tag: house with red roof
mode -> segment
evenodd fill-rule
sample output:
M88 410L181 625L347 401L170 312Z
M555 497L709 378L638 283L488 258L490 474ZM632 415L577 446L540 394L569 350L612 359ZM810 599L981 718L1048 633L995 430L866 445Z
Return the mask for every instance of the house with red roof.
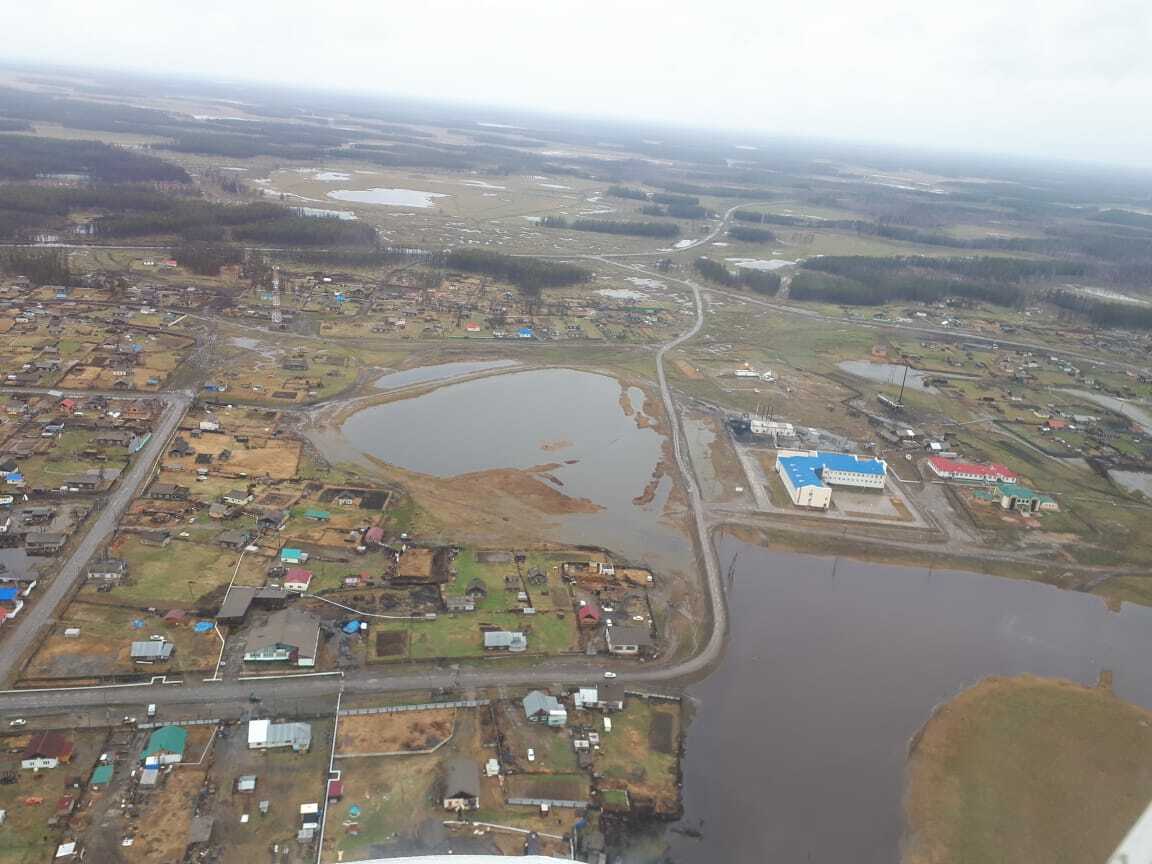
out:
M596 604L588 603L579 607L577 614L579 624L597 624L601 619L602 614L600 609Z
M21 762L21 768L36 771L43 769L57 768L62 763L69 763L74 753L74 745L61 733L49 731L34 734L22 753Z
M1019 474L1004 466L996 463L982 464L961 462L941 456L932 456L927 461L929 466L936 475L944 479L950 479L971 482L993 483L1006 482L1016 482L1019 478Z
M288 569L285 575L283 586L287 591L304 592L308 590L313 577L313 573L307 569L295 567Z

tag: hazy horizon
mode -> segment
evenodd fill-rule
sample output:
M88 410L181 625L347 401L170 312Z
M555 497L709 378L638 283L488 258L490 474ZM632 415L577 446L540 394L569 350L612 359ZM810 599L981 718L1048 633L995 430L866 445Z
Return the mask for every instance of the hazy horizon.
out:
M585 2L577 15L564 16L523 0L502 0L482 6L460 0L436 0L395 13L357 1L324 16L299 3L200 4L192 16L171 4L110 0L97 8L67 0L48 0L7 13L8 59L272 84L669 124L735 133L775 135L1149 167L1152 122L1133 110L1152 84L1152 57L1144 49L1152 32L1152 16L1144 6L1120 0L1094 4L1073 0L1009 9L987 0L935 9L900 0L880 12L841 0L817 0L798 20L784 4L734 2L710 8L653 2Z

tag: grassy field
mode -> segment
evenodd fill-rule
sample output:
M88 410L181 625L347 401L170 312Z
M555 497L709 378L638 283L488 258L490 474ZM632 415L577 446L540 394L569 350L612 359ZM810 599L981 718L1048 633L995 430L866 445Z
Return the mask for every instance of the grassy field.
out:
M612 715L613 731L601 735L601 748L596 757L596 770L603 778L607 788L627 788L633 801L647 802L659 812L674 812L678 802L677 771L680 728L680 705L630 698L624 711Z
M123 535L111 548L111 554L128 562L129 574L124 583L103 594L96 593L97 586L90 583L83 590L86 595L116 603L138 607L150 606L192 608L199 598L230 581L238 553L214 545L175 541L164 547L147 546L130 535Z
M1152 798L1152 713L1121 701L1105 690L1087 688L1067 682L1026 677L987 680L954 699L929 721L909 760L906 794L907 830L903 864L986 864L992 862L1063 864L1104 861Z

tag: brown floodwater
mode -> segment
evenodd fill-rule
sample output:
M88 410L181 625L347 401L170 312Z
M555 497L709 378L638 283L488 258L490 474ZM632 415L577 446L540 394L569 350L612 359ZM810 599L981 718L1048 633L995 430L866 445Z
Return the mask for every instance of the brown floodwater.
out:
M940 703L988 675L1038 674L1094 684L1101 670L1113 670L1117 695L1152 708L1152 609L1125 604L1120 613L1109 612L1100 599L1035 583L962 572L882 565L772 551L727 537L718 544L723 568L737 559L729 599L732 627L726 654L718 669L689 691L696 710L687 735L684 768L684 818L677 828L702 831L698 839L673 830L641 839L626 861L657 860L657 850L682 863L851 861L855 864L892 864L898 860L902 827L903 772L908 742Z

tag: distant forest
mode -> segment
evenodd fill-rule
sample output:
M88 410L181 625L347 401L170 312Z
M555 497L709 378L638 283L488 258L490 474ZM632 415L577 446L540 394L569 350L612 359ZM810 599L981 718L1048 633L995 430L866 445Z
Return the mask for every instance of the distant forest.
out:
M78 211L105 211L88 223L91 234L98 239L176 236L189 243L244 241L277 245L328 246L375 246L376 229L358 222L302 216L292 208L268 202L240 204L212 203L192 194L180 195L144 185L110 184L90 184L79 186L48 186L28 184L0 185L0 239L12 241L27 239L36 233L56 228L71 213Z
M538 223L544 227L622 235L667 238L680 236L680 228L676 223L603 220L593 219L568 219L561 217L543 217Z
M985 257L967 258L828 256L808 260L792 280L790 294L793 299L857 305L879 305L896 301L936 302L950 298L960 298L1006 306L1020 305L1032 298L1028 288L1056 280L1082 277L1091 269L1085 262Z
M32 136L6 135L0 144L0 179L25 181L53 175L80 175L90 180L115 183L149 181L188 183L190 178L183 168L154 156L94 141L76 140L59 140Z

